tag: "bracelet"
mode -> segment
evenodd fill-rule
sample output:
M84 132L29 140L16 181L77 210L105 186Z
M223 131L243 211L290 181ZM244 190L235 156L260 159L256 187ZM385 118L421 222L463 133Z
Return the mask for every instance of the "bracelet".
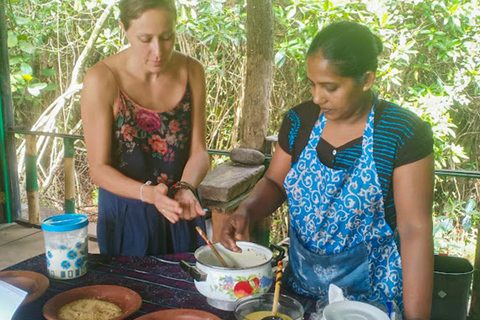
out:
M194 187L190 184L186 182L182 181L178 181L171 186L169 190L170 196L171 197L173 198L177 192L181 189L186 189L191 191L196 198L196 192Z
M148 181L143 184L142 185L140 188L140 200L143 202L145 202L143 196L143 190L144 186L149 185L151 185L152 182L150 181Z

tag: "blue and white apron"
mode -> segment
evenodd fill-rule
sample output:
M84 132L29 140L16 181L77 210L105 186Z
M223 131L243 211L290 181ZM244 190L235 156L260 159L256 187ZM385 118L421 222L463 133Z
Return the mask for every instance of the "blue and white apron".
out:
M288 199L290 222L290 236L289 263L285 272L285 281L296 293L327 300L329 283L332 283L342 288L347 299L384 302L393 300L403 312L401 259L396 243L394 233L385 219L382 190L379 180L373 155L373 141L374 107L372 107L364 131L362 142L362 154L348 170L336 170L323 165L318 157L316 148L327 120L323 114L319 117L310 135L308 143L298 160L292 167L286 177L284 184Z

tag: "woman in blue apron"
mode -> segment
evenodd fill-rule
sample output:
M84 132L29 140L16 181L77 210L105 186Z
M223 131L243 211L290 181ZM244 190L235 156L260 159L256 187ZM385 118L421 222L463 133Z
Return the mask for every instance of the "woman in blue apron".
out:
M289 262L285 272L285 282L297 293L319 299L327 299L329 283L341 287L348 299L385 303L393 300L404 313L406 319L429 319L433 276L433 255L431 211L433 192L433 142L430 126L411 112L375 96L371 89L374 82L378 55L382 50L382 42L365 27L352 22L339 22L326 27L313 40L307 55L307 75L310 82L313 99L296 106L287 113L279 133L279 142L268 170L247 199L224 225L221 242L227 247L235 251L239 250L235 242L251 222L271 213L286 200L288 201L290 230Z

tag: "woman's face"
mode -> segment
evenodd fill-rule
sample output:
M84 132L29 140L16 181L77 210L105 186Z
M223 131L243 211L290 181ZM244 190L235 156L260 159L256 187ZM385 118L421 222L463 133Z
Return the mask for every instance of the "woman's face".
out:
M362 102L364 102L365 93L371 86L365 86L363 82L356 81L353 78L340 76L336 73L336 69L329 60L326 60L320 52L307 56L307 75L311 87L311 91L314 103L320 106L321 110L325 115L328 120L338 120L347 119L358 112L362 112Z
M175 20L173 14L163 9L152 9L146 11L138 18L130 22L129 28L126 32L127 37L131 45L131 49L133 52L133 56L142 59L143 63L149 71L155 73L160 72L166 68L172 55L174 49L175 37Z

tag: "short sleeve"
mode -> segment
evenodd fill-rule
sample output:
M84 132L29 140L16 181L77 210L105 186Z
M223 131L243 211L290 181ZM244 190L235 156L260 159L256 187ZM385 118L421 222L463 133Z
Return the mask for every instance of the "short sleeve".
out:
M292 146L294 139L292 135L292 131L293 123L292 119L297 119L298 115L296 114L295 110L291 109L293 110L288 111L286 115L284 116L283 121L278 134L278 145L287 153L291 155L292 153Z
M431 126L428 122L424 121L417 117L412 129L413 130L413 134L407 138L408 137L403 137L404 139L403 143L398 150L397 157L394 164L394 167L398 167L404 165L420 160L430 155L433 151L433 135L432 131Z

